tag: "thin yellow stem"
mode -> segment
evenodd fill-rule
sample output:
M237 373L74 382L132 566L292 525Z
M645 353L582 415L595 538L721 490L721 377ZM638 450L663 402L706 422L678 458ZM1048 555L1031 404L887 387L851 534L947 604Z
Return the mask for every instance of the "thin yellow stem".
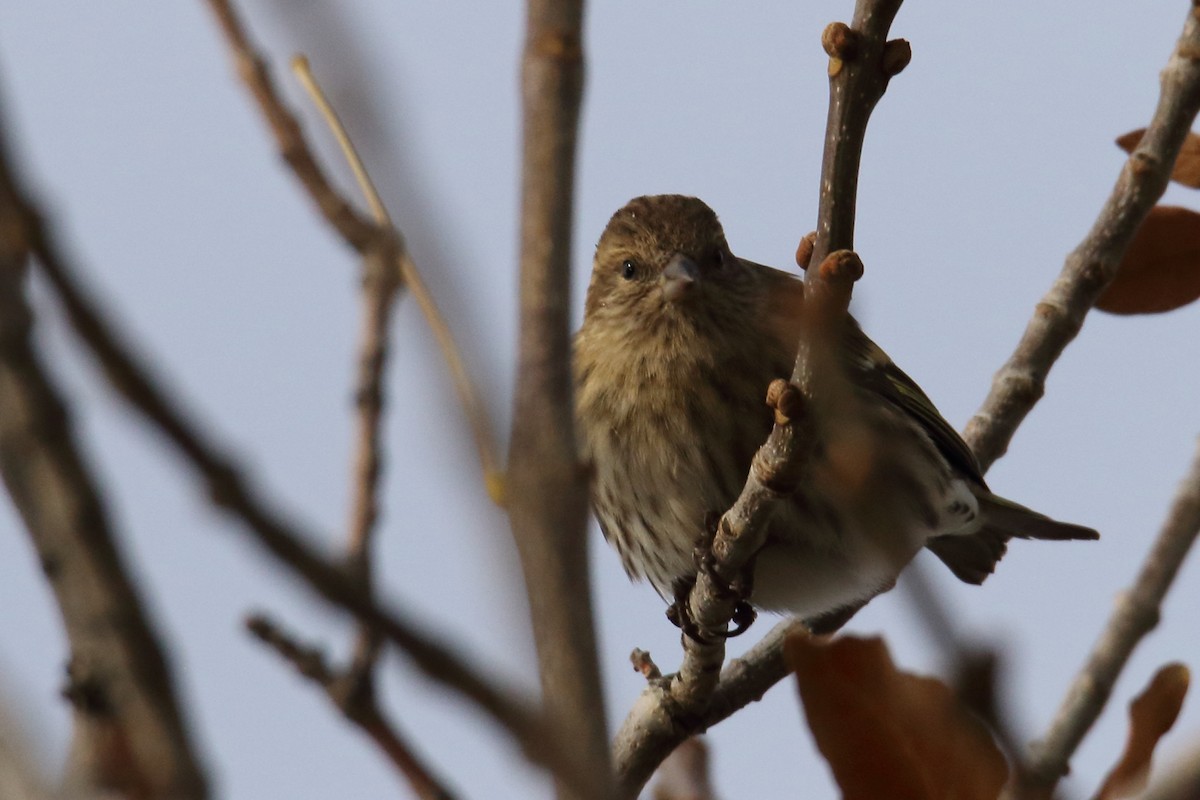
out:
M392 228L399 245L396 249L395 267L403 284L409 288L430 327L449 369L458 396L470 423L484 474L485 488L490 498L498 505L504 506L504 475L496 452L495 439L483 404L465 365L450 329L408 252L360 157L339 117L321 88L305 56L297 54L291 61L292 68L336 139L378 223Z
M320 112L337 141L362 191L376 221L381 225L392 226L392 221L382 200L340 118L320 86L311 68L308 58L302 54L293 55L291 68Z

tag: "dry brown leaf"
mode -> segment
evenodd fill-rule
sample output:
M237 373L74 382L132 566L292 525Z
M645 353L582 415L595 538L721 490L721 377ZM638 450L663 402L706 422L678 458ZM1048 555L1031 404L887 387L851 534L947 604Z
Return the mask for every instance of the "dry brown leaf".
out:
M1172 180L1191 188L1200 188L1200 137L1190 131L1182 146L1171 176ZM1145 128L1126 133L1116 140L1117 146L1131 154L1142 138L1145 132Z
M1007 763L986 728L963 708L949 687L935 679L897 671L882 640L844 637L831 641L798 635L787 641L786 654L797 678L807 720L819 748L831 767L845 800L950 800L996 800L1007 779Z
M1130 703L1130 727L1125 749L1118 763L1109 774L1097 795L1095 800L1113 800L1134 795L1146 786L1154 750L1161 737L1171 729L1178 716L1190 682L1190 672L1184 664L1172 663L1161 668L1144 691Z
M1152 209L1131 243L1119 267L1115 278L1096 303L1096 308L1115 314L1141 314L1165 312L1185 305L1200 297L1200 214L1185 208L1170 206L1157 206Z

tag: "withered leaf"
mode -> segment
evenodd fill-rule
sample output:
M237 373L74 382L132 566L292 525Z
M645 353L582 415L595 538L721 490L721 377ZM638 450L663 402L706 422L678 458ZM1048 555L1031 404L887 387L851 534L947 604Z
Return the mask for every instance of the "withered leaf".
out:
M796 677L807 720L821 753L829 763L845 800L950 800L996 800L1007 778L1006 761L986 728L963 708L951 689L938 680L897 671L881 639L840 638L830 641L799 635L788 640L785 651Z
M1157 206L1152 209L1131 243L1119 267L1115 278L1096 303L1097 308L1115 314L1137 314L1160 313L1186 305L1200 297L1200 214L1185 208L1170 206Z
M1124 751L1119 762L1108 775L1096 796L1096 800L1113 800L1134 795L1142 790L1146 784L1154 751L1159 740L1175 724L1190 683L1190 672L1184 664L1173 663L1160 668L1145 690L1130 703L1130 728Z
M1171 175L1171 179L1190 188L1200 188L1200 137L1190 131L1182 146ZM1132 153L1145 134L1144 128L1124 134L1116 140L1117 145L1128 153Z

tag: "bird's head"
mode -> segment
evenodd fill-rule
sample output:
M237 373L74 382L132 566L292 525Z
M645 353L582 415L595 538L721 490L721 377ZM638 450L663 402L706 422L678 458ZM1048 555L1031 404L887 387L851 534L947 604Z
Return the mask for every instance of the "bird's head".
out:
M619 318L652 328L695 317L702 311L708 316L725 303L733 290L745 281L745 270L730 250L720 223L712 209L699 199L680 195L659 195L634 198L611 217L597 245L585 313L588 318L599 316Z

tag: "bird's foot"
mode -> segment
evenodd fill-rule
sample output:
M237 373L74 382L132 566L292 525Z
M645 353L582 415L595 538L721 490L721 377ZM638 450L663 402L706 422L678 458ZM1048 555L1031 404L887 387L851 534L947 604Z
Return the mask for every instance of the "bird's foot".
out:
M696 579L678 581L675 586L674 601L667 611L668 619L692 639L702 644L712 644L712 637L723 639L739 636L749 629L758 615L748 601L752 588L752 571L748 568L729 582L718 573L712 550L720 517L714 514L707 514L705 520L705 533L698 542L693 553L697 574L705 574L710 580L718 600L736 600L731 619L733 629L705 635L691 615L689 600L691 591Z
M710 579L720 599L737 599L731 619L734 626L732 630L725 632L723 638L729 638L743 634L756 620L757 612L749 602L753 586L753 572L751 563L731 581L727 581L717 572L713 546L720 524L720 515L709 513L705 519L705 533L694 549L694 557L698 571L705 573Z
M699 626L694 620L690 611L690 593L695 584L695 578L690 579L681 579L675 582L673 602L666 609L666 615L669 621L681 630L683 634L701 644L710 644L711 640L702 633Z

